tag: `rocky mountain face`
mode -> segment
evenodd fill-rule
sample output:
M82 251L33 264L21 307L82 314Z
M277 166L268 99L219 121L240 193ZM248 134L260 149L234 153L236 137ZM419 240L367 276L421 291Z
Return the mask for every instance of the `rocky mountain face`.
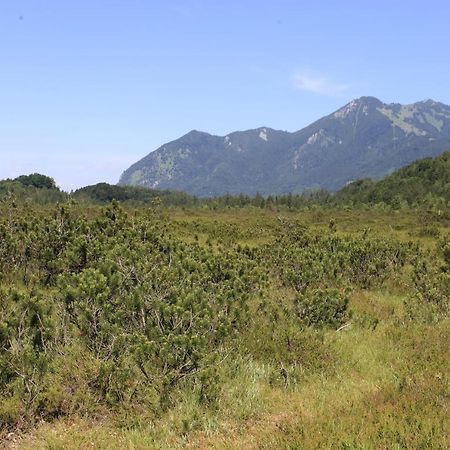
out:
M213 196L227 193L264 194L300 193L305 190L322 188L334 191L351 181L364 177L380 178L420 158L437 155L450 148L450 106L430 100L418 102L410 105L386 104L373 97L363 97L352 101L337 111L296 132L279 131L266 127L219 136L197 131L192 131L180 138L162 146L131 166L122 174L119 184L144 186L151 188L181 190L197 196Z

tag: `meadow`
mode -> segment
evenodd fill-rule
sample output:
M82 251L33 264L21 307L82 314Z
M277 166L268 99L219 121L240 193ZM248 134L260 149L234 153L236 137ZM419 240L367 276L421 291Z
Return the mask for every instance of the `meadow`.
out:
M450 448L450 216L447 209L312 206L293 210L286 207L166 207L158 203L136 207L112 203L107 206L85 205L71 201L45 206L5 199L0 206L0 438L5 448L36 449L260 448L421 449Z

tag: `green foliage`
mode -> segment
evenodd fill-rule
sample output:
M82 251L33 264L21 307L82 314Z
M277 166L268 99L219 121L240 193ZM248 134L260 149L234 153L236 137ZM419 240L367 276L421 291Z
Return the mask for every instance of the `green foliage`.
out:
M294 302L296 311L300 321L308 326L320 327L327 326L337 328L345 323L349 316L347 309L349 297L336 289L312 289L296 295Z
M367 288L381 285L393 272L404 264L405 256L405 251L403 247L395 242L372 236L366 231L359 235L349 237L345 236L340 236L333 231L335 223L330 233L321 233L313 232L300 223L282 219L279 234L274 244L268 246L266 250L268 260L273 268L277 271L283 284L292 288L301 293L310 288L334 286L341 287L356 285L363 288Z
M0 201L29 202L40 204L47 204L61 202L67 200L67 195L56 186L54 179L47 176L35 173L37 174L26 175L20 176L13 180L9 179L5 180L0 180Z
M56 184L53 178L41 174L35 173L28 175L23 175L18 177L14 180L20 183L25 186L31 186L40 189L56 189Z
M423 209L430 209L441 213L450 205L450 152L446 152L435 158L427 158L419 160L378 181L365 178L352 182L333 194L321 189L308 189L300 194L293 193L264 196L257 192L252 196L241 194L228 194L199 199L180 191L151 189L139 186L113 185L102 183L81 188L71 194L72 198L82 203L93 204L107 204L114 200L122 202L129 206L151 205L155 199L159 199L164 206L195 207L208 208L212 210L249 207L272 210L302 210L318 207L375 207L379 209L403 209L409 207L419 207ZM0 198L12 193L20 200L28 200L42 204L62 202L68 197L57 188L53 179L44 175L32 174L21 176L13 180L0 180ZM425 226L424 233L430 232Z
M431 321L443 316L448 316L450 312L450 241L448 237L439 243L440 252L443 259L436 258L436 255L428 256L422 253L418 254L414 261L413 281L415 289L414 293L408 300L407 305L410 314L414 317L420 314L426 321Z
M377 182L367 179L359 180L354 182L337 192L334 201L336 203L369 204L386 204L396 209L408 206L422 206L431 207L436 209L449 207L450 198L450 152L446 152L435 158L427 158L419 160L395 172L391 175Z
M101 204L109 203L114 200L134 205L150 204L156 199L160 199L164 205L171 205L184 206L193 205L197 202L196 198L182 192L174 191L150 189L136 186L123 186L111 185L107 183L98 183L98 184L81 188L72 193L72 197L79 201L88 203Z
M1 392L21 396L25 410L40 408L39 399L45 398L45 411L51 410L59 395L57 391L48 392L42 380L50 375L49 362L55 361L57 353L67 353L66 343L79 342L87 358L101 360L90 389L101 402L110 405L132 402L167 405L173 389L182 381L200 379L207 386L213 373L209 370L223 358L221 347L235 336L247 314L247 304L252 293L257 291L261 276L253 260L242 250L231 248L219 254L196 243L186 245L168 232L166 223L150 210L140 215L129 216L114 202L93 220L77 214L73 204L64 204L53 208L47 216L36 216L31 208L13 212L0 220L1 243L0 260L1 272L5 282L9 282L13 273L21 278L29 290L22 293L11 290L3 292L0 352ZM44 298L32 286L46 287L51 296Z
M288 404L300 411L320 411L324 404L350 415L355 405L362 416L370 410L373 398L384 395L390 409L379 413L386 424L384 443L390 440L397 421L387 421L399 411L411 411L422 427L414 402L442 402L446 381L439 357L422 346L414 353L415 342L396 342L422 331L423 341L448 327L450 288L450 248L445 211L416 214L315 209L277 219L271 210L205 211L168 210L157 200L147 207L125 209L115 201L105 207L80 205L73 201L43 208L11 197L0 203L0 439L9 432L45 421L52 427L84 417L89 424L101 417L117 434L145 430L148 446L179 447L203 431L219 430L225 422L237 430L245 419L258 424L258 417L279 402L283 412ZM117 435L111 433L103 447L124 448L132 441L113 441ZM90 442L101 443L95 436L69 445L75 448ZM424 225L440 231L419 236ZM322 425L334 419L336 430L341 422L324 414ZM422 365L430 383L421 385ZM403 242L413 237L418 245ZM161 440L161 426L168 440ZM229 448L246 448L246 443ZM270 416L261 422L273 423ZM413 395L419 385L417 400Z
M9 421L14 423L20 418L21 410L32 405L40 392L43 375L48 371L52 350L52 346L56 335L55 330L56 325L52 316L52 304L38 292L27 292L11 288L0 291L0 390L1 396L7 403L21 406L14 410L9 408L0 412L0 426L9 425Z

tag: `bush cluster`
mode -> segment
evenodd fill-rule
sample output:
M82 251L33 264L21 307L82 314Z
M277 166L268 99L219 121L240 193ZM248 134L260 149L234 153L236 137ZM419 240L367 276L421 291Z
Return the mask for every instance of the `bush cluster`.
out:
M168 404L172 390L181 383L187 383L193 380L209 383L215 366L225 354L224 345L234 337L247 315L248 299L259 287L261 276L255 263L244 250L231 248L219 253L208 247L182 242L170 233L166 222L151 211L129 216L114 202L93 219L80 214L73 205L66 204L55 207L47 214L35 214L32 209L19 210L12 208L0 221L0 269L3 289L0 293L0 400L4 407L0 408L0 421L3 425L19 421L21 417L57 416L76 406L80 392L72 387L82 385L85 391L83 403L89 397L93 403L111 406L138 403L153 407L163 407ZM62 372L61 360L73 365L73 358L84 358L84 370L76 374Z
M372 236L368 231L353 236L341 236L336 233L335 224L330 224L330 230L322 232L313 231L295 220L281 219L277 237L274 242L263 249L262 258L270 271L274 272L282 286L292 289L296 293L293 300L296 313L301 322L306 325L339 327L348 318L347 309L349 291L356 287L366 289L380 286L406 263L406 247L397 242Z

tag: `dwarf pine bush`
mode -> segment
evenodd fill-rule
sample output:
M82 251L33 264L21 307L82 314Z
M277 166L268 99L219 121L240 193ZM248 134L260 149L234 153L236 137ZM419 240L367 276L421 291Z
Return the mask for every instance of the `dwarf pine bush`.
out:
M39 398L49 398L41 381L53 370L50 363L62 354L70 357L74 344L82 348L84 355L94 361L89 388L100 402L110 405L126 402L167 404L172 390L181 382L196 378L208 384L214 376L211 370L223 357L223 345L233 337L246 317L249 297L259 289L261 275L254 261L243 250L230 248L220 254L207 247L182 242L168 231L166 223L151 212L131 217L115 203L94 218L88 218L78 212L75 205L59 205L46 216L35 216L31 210L0 220L0 232L4 238L0 250L1 271L4 283L9 280L12 272L24 285L23 292L3 289L1 299L2 320L0 326L0 395L19 397L23 412L39 409ZM33 285L46 287L49 296L40 295Z

